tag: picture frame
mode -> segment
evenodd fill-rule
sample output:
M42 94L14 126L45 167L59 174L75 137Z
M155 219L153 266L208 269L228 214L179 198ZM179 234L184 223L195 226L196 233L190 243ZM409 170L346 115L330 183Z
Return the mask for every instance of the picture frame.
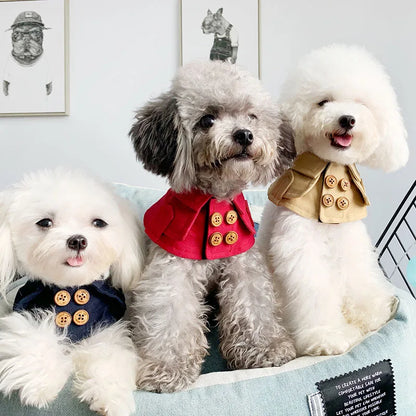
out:
M69 8L69 0L0 0L0 117L15 116L40 116L69 115L69 50L68 46Z
M259 54L260 28L259 16L260 6L260 0L181 0L181 53L180 60L182 65L188 61L208 59L229 61L245 68L260 79L260 58Z

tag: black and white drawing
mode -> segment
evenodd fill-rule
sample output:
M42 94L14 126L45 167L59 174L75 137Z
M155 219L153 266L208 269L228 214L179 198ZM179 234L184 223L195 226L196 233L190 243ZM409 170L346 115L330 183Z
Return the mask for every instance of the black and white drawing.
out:
M1 79L0 102L0 115L31 114L65 114L66 110L65 49L65 0L47 1L9 1L0 3L0 33L4 32L4 36L0 41L0 75Z
M182 44L181 59L182 64L194 60L216 60L227 61L246 68L255 76L259 76L259 24L258 20L259 12L259 5L258 0L182 0L181 4L182 8L181 13L182 20L181 25Z
M209 56L210 60L215 60L228 61L236 64L238 52L238 32L234 26L223 16L223 8L219 8L214 14L209 8L207 14L202 23L201 27L204 34L214 34L214 40Z

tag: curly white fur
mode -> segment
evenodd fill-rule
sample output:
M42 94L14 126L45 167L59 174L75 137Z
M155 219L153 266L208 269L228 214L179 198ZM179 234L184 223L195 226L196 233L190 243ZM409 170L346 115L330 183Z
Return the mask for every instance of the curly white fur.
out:
M378 328L390 318L392 303L392 291L380 269L364 224L360 221L338 224L324 224L312 219L304 218L283 207L276 206L269 202L265 208L259 232L258 242L267 255L276 283L285 301L285 321L294 337L298 353L314 355L343 353L360 340L363 334ZM296 148L299 154L308 151L327 161L343 164L359 163L389 171L404 166L408 157L406 135L395 94L381 65L363 49L355 46L333 45L312 52L303 59L282 90L281 101L284 112L291 122L294 130ZM339 120L342 115L349 115L355 118L355 125L348 131L352 138L351 144L342 148L331 145L331 137L335 134L345 134Z
M404 127L396 96L388 76L381 65L363 48L351 45L332 45L314 51L304 57L282 88L280 99L283 113L288 117L295 132L295 144L298 155L309 150L324 159L344 164L358 163L387 171L392 171L404 166L408 159L409 152L406 140L407 133ZM338 119L343 114L353 115L356 119L354 130L354 139L350 148L345 153L327 145L328 141L325 135L339 129ZM317 105L324 100L329 101L322 106Z
M6 396L14 391L18 391L23 404L41 407L45 407L50 401L54 400L65 384L71 372L71 360L68 354L69 346L63 334L57 334L54 321L55 317L54 312L33 314L29 313L14 313L0 319L0 389Z
M127 201L117 196L110 187L83 173L58 169L54 171L44 171L26 176L23 181L1 195L0 244L0 292L5 293L16 272L33 280L40 280L46 284L51 283L61 287L85 285L111 275L113 286L122 288L127 296L142 272L144 239L134 211ZM0 319L0 391L7 396L16 390L24 404L45 407L55 398L73 371L76 391L79 398L87 402L92 409L109 416L128 416L134 409L132 393L135 389L136 365L137 361L133 344L129 336L126 323L121 321L109 327L96 329L92 335L77 343L70 343L66 335L56 328L54 311L38 311L34 312L14 312ZM72 268L67 262L76 255L67 245L68 238L76 234L85 236L89 244L82 253L82 264ZM53 224L50 228L41 227L36 223L45 218L50 218ZM102 228L93 225L95 219L103 219L108 225Z

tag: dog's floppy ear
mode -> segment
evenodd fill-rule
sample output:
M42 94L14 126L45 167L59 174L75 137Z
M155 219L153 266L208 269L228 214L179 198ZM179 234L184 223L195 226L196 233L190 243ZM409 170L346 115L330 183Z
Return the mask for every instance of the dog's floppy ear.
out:
M145 240L143 228L139 222L138 216L129 201L117 196L119 209L123 220L120 225L123 238L123 245L120 249L120 254L117 260L111 267L112 284L117 287L121 287L125 293L130 291L135 288L143 270L145 254Z
M168 177L172 174L177 150L177 142L180 126L176 100L170 93L165 93L155 100L150 102L137 112L136 116L136 120L129 133L131 139L138 159L142 161L145 169L159 175Z
M402 118L397 103L395 103L395 108L388 111L383 119L383 126L381 130L380 144L369 158L363 163L366 165L373 168L381 169L387 172L394 171L402 167L407 163L409 156L409 151L407 141L407 132L404 126Z
M292 127L286 116L282 116L282 121L279 127L280 139L278 147L278 151L280 155L279 159L279 172L276 173L280 175L286 169L290 168L296 156L296 151L294 141L294 132Z
M0 193L0 295L5 297L7 287L9 286L15 276L17 267L17 261L12 243L11 230L8 221L8 209L10 194L5 192Z

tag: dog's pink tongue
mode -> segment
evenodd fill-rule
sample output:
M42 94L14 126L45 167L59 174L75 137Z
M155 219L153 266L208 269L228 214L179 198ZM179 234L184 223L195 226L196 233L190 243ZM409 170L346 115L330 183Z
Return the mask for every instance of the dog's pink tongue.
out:
M343 135L334 135L334 141L339 145L343 147L347 147L351 144L352 140L352 136L347 134Z
M83 260L81 256L77 256L75 257L71 257L67 259L67 263L71 266L74 267L78 267L82 265L83 264Z

